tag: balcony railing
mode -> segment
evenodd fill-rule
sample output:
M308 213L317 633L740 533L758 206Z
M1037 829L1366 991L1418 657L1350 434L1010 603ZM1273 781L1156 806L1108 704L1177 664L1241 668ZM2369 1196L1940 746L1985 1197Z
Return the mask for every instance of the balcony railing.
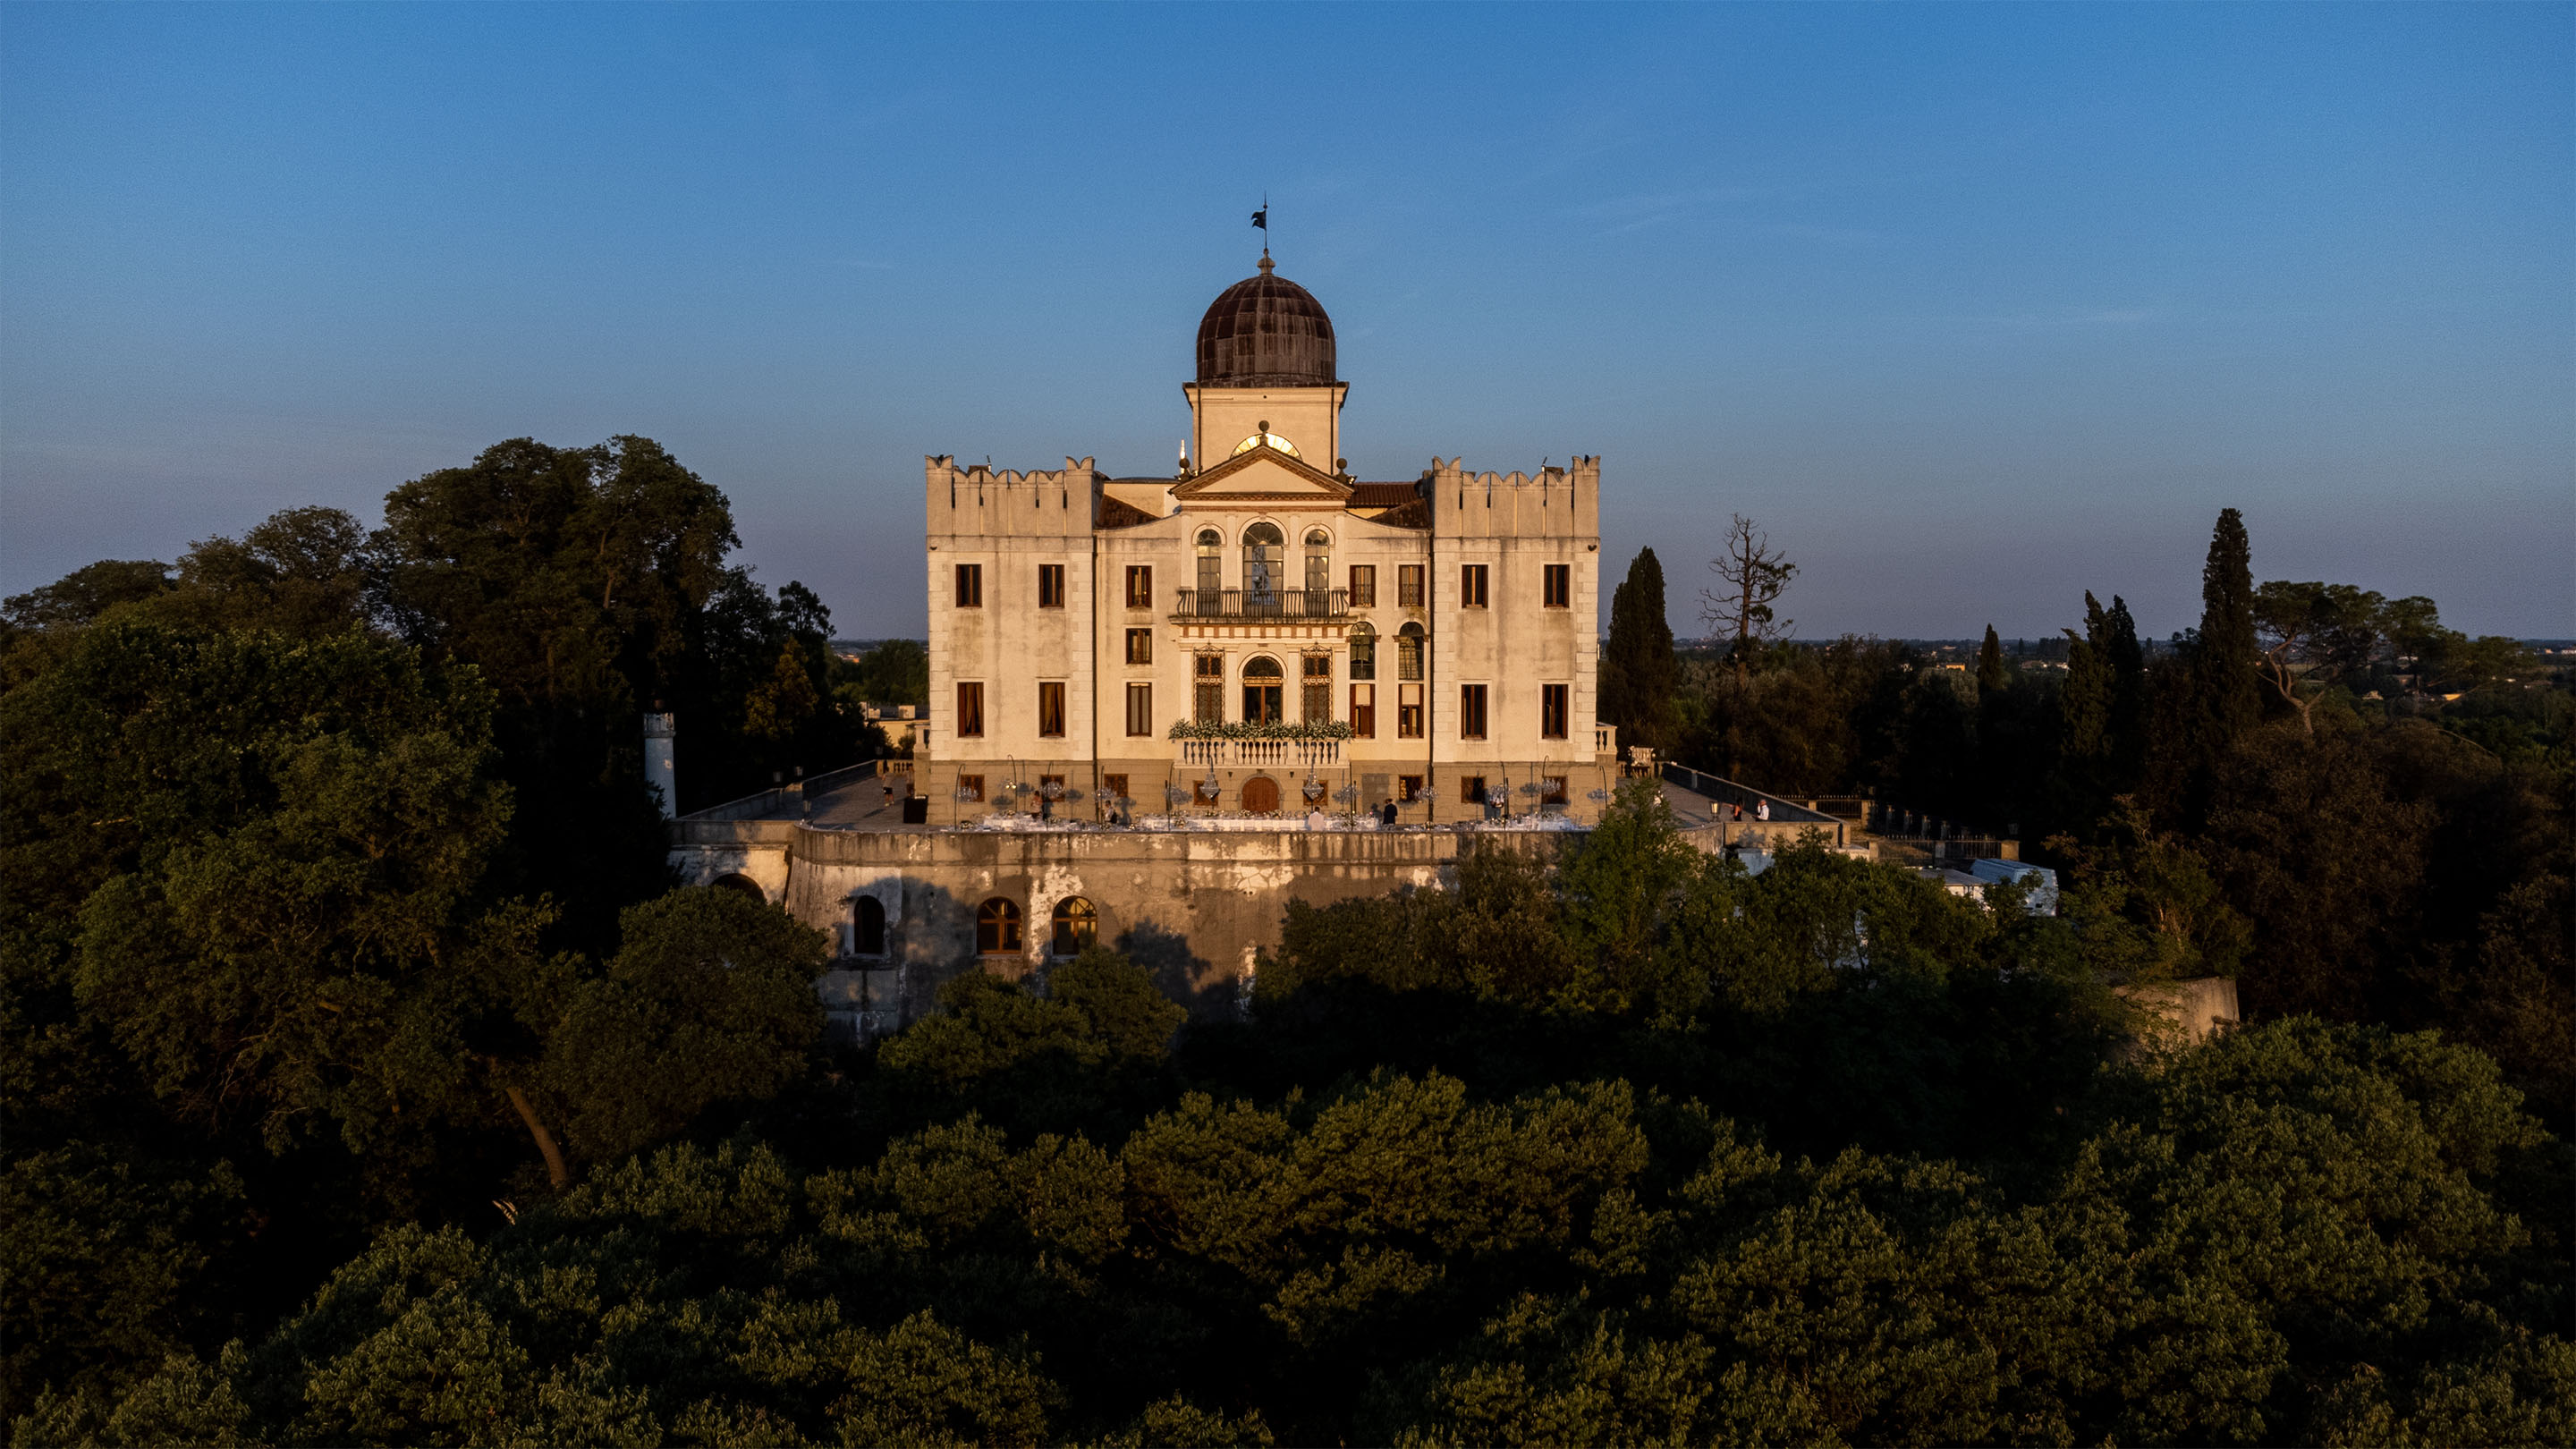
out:
M1341 741L1335 740L1181 740L1181 760L1188 765L1251 766L1327 766L1339 764Z
M1202 590L1178 589L1175 619L1321 619L1347 616L1347 589Z

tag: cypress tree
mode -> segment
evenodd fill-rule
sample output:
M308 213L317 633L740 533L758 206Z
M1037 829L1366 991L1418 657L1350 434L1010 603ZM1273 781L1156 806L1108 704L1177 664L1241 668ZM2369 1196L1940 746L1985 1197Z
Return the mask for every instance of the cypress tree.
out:
M1995 627L1990 623L1986 628L1977 666L1977 682L1981 696L1990 695L2005 687L2007 677L2003 663L2000 642Z
M1615 590L1601 676L1604 689L1601 711L1606 721L1621 728L1621 745L1645 745L1661 751L1670 748L1670 706L1678 688L1678 669L1666 610L1664 574L1653 550L1646 547L1633 560L1624 582Z
M2196 833L2208 817L2213 778L2240 738L2258 722L2261 705L2248 538L2239 511L2229 507L2218 517L2204 568L2202 620L2181 667L2172 674L2155 704L2154 757L2149 791L2161 823L2172 829Z
M2091 641L2110 674L2109 739L2109 784L2114 794L2133 790L2143 770L2146 746L2146 669L2144 655L2132 615L2118 594L2104 615L2102 630Z
M2260 719L2261 701L2256 665L2259 648L2254 621L2249 539L2238 510L2228 507L2218 517L2204 570L2204 610L2194 657L2196 693L2213 757L2223 752Z

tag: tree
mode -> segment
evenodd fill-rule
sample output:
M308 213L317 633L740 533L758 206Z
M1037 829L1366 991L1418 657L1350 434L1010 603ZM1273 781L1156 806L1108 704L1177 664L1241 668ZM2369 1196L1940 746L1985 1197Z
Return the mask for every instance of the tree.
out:
M156 561L103 560L78 569L49 585L7 598L0 606L0 619L16 630L42 630L86 626L116 605L152 598L172 588L169 565Z
M2008 680L1998 635L1991 622L1986 628L1978 659L1976 678L1981 696L1991 695L2004 689Z
M2158 756L2154 796L2158 815L2189 830L2204 821L2210 808L2213 777L2240 741L2259 721L2261 709L2257 665L2260 655L2255 623L2249 540L2240 514L2231 507L2222 511L2215 525L2203 572L2204 613L2171 688L2165 692L2153 733Z
M1676 691L1678 669L1666 610L1665 583L1659 561L1651 548L1644 548L1632 561L1624 581L1614 590L1609 634L1604 646L1601 666L1602 712L1607 721L1619 727L1626 743L1668 752L1671 747L1671 702Z
M559 1123L572 1158L609 1160L676 1134L716 1101L754 1101L771 1096L800 1074L822 1025L814 984L829 957L828 937L736 891L690 887L631 908L621 914L622 947L604 969L566 994L559 1015L544 1025L543 1059L533 1072L502 1072L557 1188L569 1181L568 1167L549 1127L516 1085L525 1079Z
M2317 697L2340 680L2373 666L2379 653L2386 607L2381 595L2349 585L2272 581L2255 590L2252 603L2264 674L2282 700L2297 711L2304 734L2315 735L2313 712ZM2318 692L2301 692L2304 685Z
M486 913L482 877L510 819L510 792L491 777L490 694L471 671L432 672L404 645L355 633L305 641L111 621L82 635L63 664L0 702L9 739L5 870L13 918L39 934L12 954L66 986L178 1117L213 1126L244 1117L278 1150L322 1126L355 1145L416 1124L470 1090L453 1037L481 956L526 923L524 912Z
M355 517L334 507L306 507L283 510L245 532L240 540L218 537L200 541L178 562L179 587L155 608L161 617L242 628L265 628L297 637L314 637L362 626L366 622L367 532Z
M1702 619L1716 627L1719 637L1731 637L1730 655L1739 682L1751 667L1756 647L1786 634L1793 622L1777 618L1773 606L1797 571L1797 566L1769 547L1767 538L1748 517L1733 515L1722 555L1709 564L1727 586L1719 591L1702 590Z
M844 665L835 673L857 689L858 701L881 705L927 705L928 659L922 644L911 639L888 639L865 652L856 665Z
M766 594L740 580L756 599L758 619L738 651L706 618L736 576L722 561L737 541L725 496L648 439L623 436L591 448L562 449L519 438L487 448L470 466L435 471L393 490L373 542L388 621L440 664L473 664L497 694L496 741L519 804L507 866L515 888L554 895L568 940L605 952L619 909L667 887L661 818L645 784L639 715L658 701L703 745L683 758L720 761L740 728L744 695L771 676L779 653ZM683 765L683 788L704 772Z
M2087 595L2087 637L2110 672L2111 683L2108 734L2110 765L2108 782L2114 793L2127 793L2136 787L2146 759L2147 687L2145 655L2132 618L2123 598L2116 594L2109 609L2103 611L2088 590Z

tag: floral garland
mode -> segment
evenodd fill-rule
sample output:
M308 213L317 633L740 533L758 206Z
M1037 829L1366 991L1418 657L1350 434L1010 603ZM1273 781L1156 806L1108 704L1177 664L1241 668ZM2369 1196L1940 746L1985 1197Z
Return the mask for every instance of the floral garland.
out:
M1173 740L1285 741L1298 742L1343 741L1352 738L1350 726L1341 720L1316 723L1256 723L1234 722L1203 723L1181 719L1171 725L1166 738Z

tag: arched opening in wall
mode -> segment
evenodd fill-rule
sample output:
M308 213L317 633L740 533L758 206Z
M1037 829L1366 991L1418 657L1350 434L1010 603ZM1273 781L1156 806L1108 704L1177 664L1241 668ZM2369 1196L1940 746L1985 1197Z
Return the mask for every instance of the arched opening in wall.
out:
M853 920L853 955L870 957L883 956L886 948L886 916L883 904L872 896L861 896L855 902Z
M1264 655L1254 657L1245 663L1242 674L1243 698L1242 722L1249 724L1274 724L1284 722L1283 693L1285 676L1276 658Z
M1223 535L1214 528L1201 529L1196 538L1196 608L1200 613L1215 614L1221 610Z
M1323 615L1330 594L1330 534L1322 528L1309 529L1305 537L1304 588L1306 595L1306 613Z
M1242 587L1246 609L1276 609L1282 582L1285 542L1283 533L1274 523L1258 522L1248 527L1243 536L1244 570Z
M1397 636L1398 679L1406 681L1420 681L1423 677L1423 652L1426 634L1419 623L1408 622L1399 628Z
M1266 776L1255 776L1244 783L1241 792L1242 808L1249 814L1276 814L1279 808L1280 794L1277 782Z
M748 877L738 873L731 873L717 879L711 883L713 887L741 893L766 904L768 898L764 890Z
M1051 954L1060 957L1076 956L1097 943L1097 912L1086 898L1075 896L1060 901L1052 912Z
M1022 948L1021 910L1013 901L998 897L985 900L978 908L976 921L977 951L983 955L1016 955Z

